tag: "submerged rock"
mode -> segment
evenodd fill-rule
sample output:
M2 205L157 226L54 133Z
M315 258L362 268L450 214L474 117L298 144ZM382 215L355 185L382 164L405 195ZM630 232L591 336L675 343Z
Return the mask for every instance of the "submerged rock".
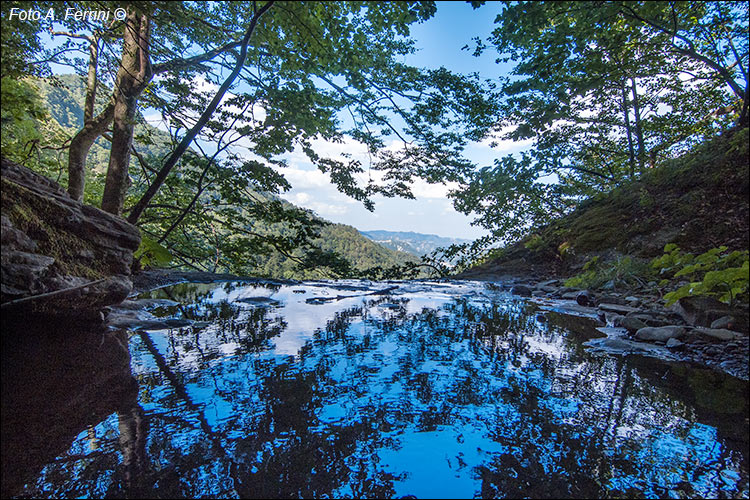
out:
M725 329L719 329L700 327L696 327L693 331L705 337L718 340L725 341L737 339L744 337L744 335L740 333Z
M670 338L666 343L666 347L670 349L677 349L681 348L685 346L685 344L679 340L675 338Z
M668 360L675 359L673 354L666 348L661 346L614 337L607 337L589 340L583 344L593 350L615 355L625 355L634 354L654 357Z
M638 312L639 310L633 307L619 304L609 303L601 303L598 307L602 310L606 312L612 312L625 315L632 312Z
M281 304L278 300L267 297L261 296L256 296L254 297L246 297L237 299L237 302L243 303L251 305L258 307L277 307L281 305Z
M628 330L629 332L634 333L644 328L647 328L648 326L646 323L637 317L631 316L625 316L622 321L622 326Z

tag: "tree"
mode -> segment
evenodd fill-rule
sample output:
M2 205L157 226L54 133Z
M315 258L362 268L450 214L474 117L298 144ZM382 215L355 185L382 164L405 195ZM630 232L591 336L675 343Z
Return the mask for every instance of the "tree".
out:
M512 76L503 82L504 101L497 131L502 138L534 140L532 148L520 161L509 157L498 161L495 167L479 170L463 193L457 194L459 210L480 214L476 222L494 231L498 240L520 236L518 228L543 223L572 209L583 198L608 190L679 153L730 125L728 117L717 116L717 110L726 109L737 95L735 78L742 72L710 62L700 53L698 39L712 29L714 39L726 40L722 54L736 54L736 68L746 68L747 43L739 40L738 29L744 18L737 5L725 7L702 4L691 11L691 4L676 2L522 2L505 5L490 40L505 61L516 61ZM673 19L673 37L657 28L668 13ZM495 199L500 205L481 202L482 197ZM493 194L490 185L506 191ZM522 175L512 173L520 168Z

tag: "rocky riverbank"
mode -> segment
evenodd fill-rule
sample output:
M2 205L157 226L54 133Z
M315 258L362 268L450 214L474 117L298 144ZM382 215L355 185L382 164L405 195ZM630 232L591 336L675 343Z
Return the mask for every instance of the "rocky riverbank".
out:
M729 308L727 305L707 297L686 297L667 308L661 297L639 290L616 292L577 290L564 286L561 280L553 279L544 281L505 276L487 283L491 287L498 287L560 312L591 317L601 323L599 330L607 336L589 342L589 347L616 355L639 354L654 356L667 360L678 360L696 363L748 380L750 341L748 334L748 311L746 307Z

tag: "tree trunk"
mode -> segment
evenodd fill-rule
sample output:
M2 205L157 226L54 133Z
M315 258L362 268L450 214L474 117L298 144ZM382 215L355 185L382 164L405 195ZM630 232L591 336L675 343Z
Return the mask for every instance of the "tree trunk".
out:
M90 148L98 137L106 131L113 118L114 104L111 102L96 118L87 122L81 130L72 138L68 153L68 171L69 175L68 184L68 192L72 198L78 201L82 201L85 182L85 173L86 161Z
M98 64L98 36L94 47L90 47L89 76L87 83L87 92L84 113L84 127L73 137L69 151L68 168L69 174L68 191L72 198L82 201L85 182L85 170L87 157L91 146L99 136L103 134L112 122L114 114L114 105L116 94L112 98L112 103L107 107L95 118L87 119L89 109L93 118L93 114L97 80L94 80L95 86L91 82L91 61L94 53L92 49L96 50L96 58ZM176 58L155 66L152 75L178 70L196 65L235 48L241 44L241 40L229 42L223 46L189 58Z
M106 108L95 120L94 113L96 94L98 82L97 74L98 60L98 37L94 35L88 39L90 44L89 49L90 56L88 66L86 94L84 106L84 126L73 138L69 149L68 168L68 192L72 198L78 201L82 201L85 184L85 166L88 153L93 143L106 129L111 121L111 109Z
M741 103L740 113L737 122L738 128L748 127L748 100L750 97L750 82L745 86L744 96Z
M635 129L638 146L638 158L639 172L643 172L645 161L645 148L643 134L641 117L635 78L631 78L633 99L634 114L635 120Z
M89 122L93 119L98 81L97 75L98 57L98 37L94 34L90 39L89 51L90 55L88 67L86 94L84 108L84 124Z
M623 80L621 84L622 96L622 104L628 144L629 160L629 174L632 179L635 175L635 155L632 134L632 129L629 114L629 107L627 97L627 92L625 80Z
M152 72L149 53L150 22L147 16L132 10L128 14L123 40L123 55L115 86L115 97L113 121L113 130L110 156L102 202L102 209L115 215L120 215L129 183L128 171L138 98L149 82L152 76Z

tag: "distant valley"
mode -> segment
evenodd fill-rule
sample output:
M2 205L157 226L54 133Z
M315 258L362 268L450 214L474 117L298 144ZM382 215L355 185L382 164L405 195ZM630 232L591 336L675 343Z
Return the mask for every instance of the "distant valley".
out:
M390 249L408 253L417 256L421 256L430 253L439 247L446 247L452 244L459 244L472 242L471 240L456 238L443 237L431 234L425 234L413 232L400 232L380 230L374 230L372 231L359 231L362 235Z

